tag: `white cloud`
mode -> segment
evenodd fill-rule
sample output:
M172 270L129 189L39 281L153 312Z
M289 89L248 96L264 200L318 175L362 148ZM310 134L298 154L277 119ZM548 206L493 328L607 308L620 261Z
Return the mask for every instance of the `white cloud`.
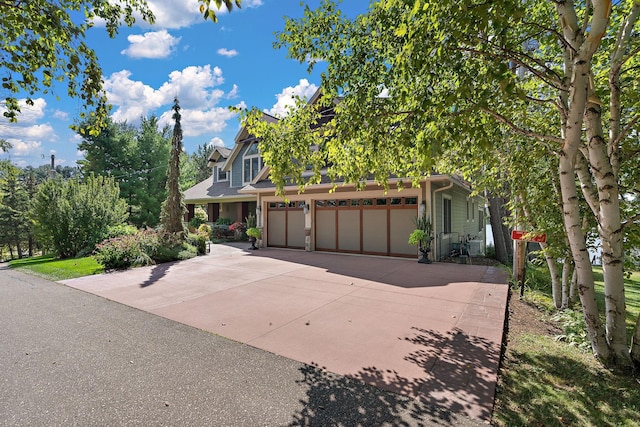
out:
M180 1L170 0L148 0L147 3L149 7L153 12L155 16L155 21L154 28L161 28L174 29L186 27L203 20L199 11L199 4L198 0L184 0Z
M285 116L288 114L288 110L295 105L295 97L300 97L304 99L308 99L317 91L318 87L314 84L310 84L307 79L300 79L299 84L293 87L288 87L282 90L282 92L276 95L277 103L269 110L265 109L264 111L272 116L279 117Z
M227 108L217 107L207 110L181 109L181 123L183 135L187 137L193 137L212 132L220 132L226 127L227 121L235 117L236 113L232 112ZM173 110L168 110L161 115L159 121L160 128L166 125L173 127L174 123L172 118Z
M69 114L66 112L60 110L56 110L53 114L53 117L60 120L65 121L69 120Z
M48 123L43 123L39 122L45 117L45 112L47 104L45 100L41 98L33 99L33 105L26 105L26 99L20 99L19 103L21 110L17 123L11 123L1 115L7 110L4 106L0 105L0 138L8 141L12 146L8 155L11 157L39 156L42 152L43 142L55 142L58 138L54 128ZM18 164L27 163L19 159L12 161Z
M33 99L33 105L28 105L25 98L17 100L20 108L20 112L17 117L18 122L17 126L24 124L35 123L44 116L46 107L46 101L42 98ZM3 102L0 106L0 117L4 117L4 114L7 110Z
M238 55L238 50L237 52L234 48L230 50L225 48L221 48L217 50L217 53L222 56L228 57L230 58Z
M7 140L12 144L12 148L10 151L11 154L17 156L27 156L36 153L40 150L42 146L41 142L35 141L28 141L17 139L11 138Z
M238 91L239 93L238 86L235 84L234 84L231 91L227 93L226 98L229 99L234 99L238 97Z
M263 5L262 0L244 0L242 4L242 7L253 8L258 7Z
M209 142L208 145L214 147L223 147L225 146L224 142L221 138L217 137L213 137Z
M165 58L171 55L180 40L180 37L174 37L165 30L149 32L140 35L129 35L128 38L130 45L127 49L121 51L121 54L134 58Z

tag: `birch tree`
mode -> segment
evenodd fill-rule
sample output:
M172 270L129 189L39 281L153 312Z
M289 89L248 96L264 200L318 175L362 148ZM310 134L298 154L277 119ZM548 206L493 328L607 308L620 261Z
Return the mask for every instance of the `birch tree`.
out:
M625 196L637 190L638 116L638 16L640 1L568 1L508 0L504 2L396 0L372 3L368 12L351 21L343 17L336 2L324 0L315 11L307 7L302 18L287 21L274 46L287 48L290 57L313 67L322 63L322 98L314 109L300 106L275 126L262 124L258 110L248 114L247 121L253 133L262 138L261 149L275 183L282 189L289 178L301 187L318 181L324 167L330 177L358 184L372 176L385 186L390 175L408 177L403 185L419 180L451 147L469 145L480 151L508 143L505 133L519 138L527 144L544 147L555 162L548 162L548 173L556 174L564 229L577 274L579 294L593 352L606 366L627 370L640 361L640 329L636 328L631 342L626 335L624 287L624 240L638 228L638 198ZM587 249L579 203L585 203L602 242L606 308L603 314L597 308L591 262ZM330 121L320 112L331 108Z

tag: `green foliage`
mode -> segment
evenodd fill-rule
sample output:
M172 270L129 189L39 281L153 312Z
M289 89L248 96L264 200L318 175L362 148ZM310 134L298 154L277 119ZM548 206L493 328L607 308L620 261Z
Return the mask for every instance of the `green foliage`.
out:
M125 0L116 4L100 0L67 0L32 2L16 0L2 1L2 20L3 30L0 34L0 55L3 59L0 66L3 92L7 93L4 116L15 122L22 106L15 96L27 93L26 105L33 105L33 96L38 92L53 93L56 82L66 82L68 96L82 99L85 109L80 116L86 116L89 108L96 108L90 114L96 118L95 124L99 128L108 114L107 100L102 88L103 74L95 53L84 41L86 32L93 26L95 21L102 21L109 36L114 37L121 25L133 26L135 15L152 24L155 18L145 2L141 0Z
M104 266L106 270L129 268L192 258L197 255L198 249L193 245L187 242L183 242L181 238L175 234L148 229L133 235L127 235L106 240L97 245L94 254L98 262ZM198 245L201 236L195 236L195 240Z
M212 170L208 163L208 160L215 147L208 144L202 144L197 146L196 150L192 153L181 157L181 165L180 186L181 190L185 190L201 182L211 178Z
M552 320L558 322L563 331L563 333L555 337L556 340L565 342L571 345L573 345L584 351L588 351L590 348L590 343L586 331L586 326L582 312L568 309L560 311L553 316Z
M207 239L208 239L211 233L212 229L208 224L201 224L198 228L198 234L204 235Z
M248 228L252 228L257 226L257 220L255 215L251 214L249 214L245 219L246 227Z
M138 228L130 224L119 224L112 226L108 227L107 232L104 238L107 239L118 237L133 235L138 234Z
M111 270L126 269L139 266L150 265L154 263L152 258L149 253L154 254L158 251L159 243L156 233L147 231L132 235L126 235L106 240L96 246L94 253L97 262L104 266L105 270Z
M164 230L170 233L179 233L183 232L183 215L186 210L184 205L183 196L179 188L180 172L180 156L182 152L182 134L180 108L179 103L176 97L172 108L173 112L174 125L171 150L167 175L167 197L162 205L161 216L161 220Z
M200 207L199 207L194 210L194 216L189 222L189 227L196 229L201 225L206 223L208 220L207 213Z
M248 228L246 231L247 236L259 239L261 236L260 230L258 228L252 227L253 228Z
M223 4L229 12L232 10L234 4L240 9L242 1L240 0L198 0L200 4L199 10L205 20L209 19L215 23L219 21L215 12L220 10ZM211 7L215 5L215 9Z
M193 246L197 249L197 254L202 255L206 254L207 250L207 235L198 233L188 233L186 239L186 243L187 243Z
M219 217L216 221L215 225L230 225L234 222L231 219L227 218Z
M83 138L78 148L85 152L85 159L79 162L83 172L103 176L113 176L119 184L122 196L129 204L129 221L139 227L155 227L159 222L162 201L166 199L166 170L170 152L169 136L169 126L159 131L157 117L153 116L149 118L142 118L139 130L125 123L113 123L109 118L101 132L93 136L87 132L78 132ZM83 129L92 125L93 121L85 121L79 128Z
M5 164L0 173L0 244L17 247L18 257L22 257L22 250L30 237L30 224L26 213L28 209L29 199L29 193L25 182L19 179L19 170L15 167L7 163Z
M109 227L124 223L127 217L127 206L125 201L119 198L119 189L113 178L97 177L90 175L82 182L76 179L66 181L59 178L49 180L40 185L32 203L30 214L35 227L36 234L41 242L54 250L56 254L62 258L74 257L82 253L88 253L92 251L97 243L103 240L108 233Z
M408 242L411 245L417 245L422 246L425 241L427 237L427 235L424 230L420 229L416 229L410 234Z

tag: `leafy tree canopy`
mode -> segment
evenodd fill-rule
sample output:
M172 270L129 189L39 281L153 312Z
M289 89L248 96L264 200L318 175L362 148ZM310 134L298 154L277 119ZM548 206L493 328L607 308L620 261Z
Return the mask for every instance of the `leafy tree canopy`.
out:
M55 82L67 82L67 94L71 97L80 97L87 111L95 108L96 125L100 125L107 116L107 101L102 89L102 71L95 53L84 41L86 31L93 26L96 19L104 20L107 33L113 38L123 23L130 26L135 22L134 13L138 12L145 21L153 23L154 17L144 0L124 0L117 2L106 0L48 0L44 1L2 0L0 3L3 29L0 33L0 73L3 90L8 93L5 99L5 116L11 121L17 121L20 110L17 96L27 94L26 105L33 104L32 97L40 91L51 93ZM83 118L88 112L82 112Z
M239 8L241 8L241 0L199 0L200 6L199 10L205 20L209 19L214 22L219 21L215 12L221 8L223 4L229 12L233 9L234 4ZM211 6L215 4L216 10L214 10Z

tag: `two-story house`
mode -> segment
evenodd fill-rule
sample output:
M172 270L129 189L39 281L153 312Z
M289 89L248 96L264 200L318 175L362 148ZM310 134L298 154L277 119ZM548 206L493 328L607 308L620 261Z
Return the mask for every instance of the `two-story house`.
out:
M462 242L467 243L472 256L484 252L485 242L485 215L484 198L470 195L472 190L468 184L452 176L432 174L422 180L419 187L396 190L392 184L387 192L373 181L368 182L364 190L357 191L354 186L342 185L330 193L333 186L329 180L309 187L299 195L296 187L286 188L288 202L275 194L275 187L269 179L269 168L263 164L258 148L258 141L243 128L236 137L233 149L216 148L209 159L213 174L211 178L187 190L184 197L189 209L186 219L193 215L194 205L206 205L210 221L214 222L220 217L227 217L234 221L243 221L249 213L254 213L262 233L262 246L388 256L417 257L417 247L408 244L408 237L415 227L415 218L425 213L432 221L434 239L432 246L434 260L444 259ZM264 114L264 120L277 121L274 117ZM397 180L392 177L390 185Z

